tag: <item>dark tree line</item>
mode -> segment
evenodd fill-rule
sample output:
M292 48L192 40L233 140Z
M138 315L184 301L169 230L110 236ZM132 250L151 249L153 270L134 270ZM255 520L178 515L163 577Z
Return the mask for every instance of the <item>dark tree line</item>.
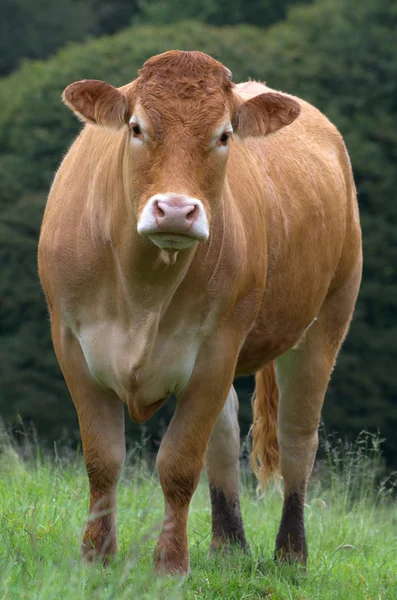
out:
M296 4L297 0L205 0L198 2L191 2L184 0L56 0L3 0L0 4L0 76L6 75L19 66L20 62L26 58L35 59L48 57L68 42L79 41L106 34L112 34L133 24L153 24L157 25L172 24L182 20L196 20L217 26L232 25L243 23L266 27L284 18L288 5ZM301 4L311 0L300 0Z

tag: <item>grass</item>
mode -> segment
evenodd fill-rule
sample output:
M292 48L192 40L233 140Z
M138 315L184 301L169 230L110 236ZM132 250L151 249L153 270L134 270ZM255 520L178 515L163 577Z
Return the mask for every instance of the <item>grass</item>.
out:
M368 436L354 446L344 445L328 450L329 466L318 465L312 478L306 510L309 562L306 575L297 567L276 566L271 560L282 503L277 488L270 488L265 500L256 496L252 477L245 474L242 489L242 511L248 540L251 546L251 556L243 556L238 551L224 558L208 556L210 537L210 513L207 487L204 477L195 495L190 512L189 535L192 575L188 578L154 576L151 565L153 551L162 518L163 504L161 489L153 470L134 454L128 460L118 495L119 554L110 567L90 566L78 562L78 549L87 511L87 481L81 457L74 455L52 459L41 455L37 446L21 453L8 443L3 444L0 453L0 516L1 520L0 559L0 598L10 600L157 599L215 599L386 600L397 598L397 506L394 487L384 485L379 477L377 447Z

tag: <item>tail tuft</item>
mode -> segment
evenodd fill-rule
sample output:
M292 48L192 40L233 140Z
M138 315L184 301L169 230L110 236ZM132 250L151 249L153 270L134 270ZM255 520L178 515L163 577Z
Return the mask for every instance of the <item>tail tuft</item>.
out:
M251 455L251 465L262 489L265 490L269 477L273 474L277 479L280 475L279 466L279 448L277 438L277 421L278 399L278 390L275 373L275 366L274 361L265 366L256 374L255 381L255 391L252 402L253 412L253 423L252 427L253 437L253 449Z

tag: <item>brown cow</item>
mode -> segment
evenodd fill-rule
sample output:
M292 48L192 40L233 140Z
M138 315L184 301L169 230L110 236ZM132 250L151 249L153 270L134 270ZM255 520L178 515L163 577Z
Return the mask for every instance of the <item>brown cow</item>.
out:
M205 461L211 491L214 550L231 541L247 548L239 505L239 431L233 377L256 372L256 397L254 405L254 461L264 477L279 464L284 483L284 507L276 543L276 558L307 563L303 514L306 489L318 443L317 431L324 396L337 353L349 326L361 278L361 238L355 190L349 159L340 134L318 110L301 100L253 82L233 85L230 70L203 53L171 51L147 60L135 81L119 89L100 81L86 80L71 84L64 92L64 102L87 124L68 153L56 175L44 217L39 248L39 271L51 314L52 334L56 354L78 413L90 491L90 519L84 535L82 554L106 559L116 551L116 488L125 455L123 402L134 422L144 422L174 393L178 405L158 453L157 466L165 500L165 519L154 559L159 570L185 572L189 569L187 526L189 505Z

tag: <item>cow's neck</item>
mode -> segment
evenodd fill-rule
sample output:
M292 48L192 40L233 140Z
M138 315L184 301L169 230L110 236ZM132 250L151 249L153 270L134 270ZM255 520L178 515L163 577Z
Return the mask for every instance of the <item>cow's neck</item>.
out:
M96 172L102 173L91 189L92 200L90 205L96 207L96 213L88 216L96 231L100 223L101 233L99 243L110 252L113 274L119 295L123 296L122 302L137 314L137 322L143 323L147 321L153 323L164 314L181 285L204 290L218 266L223 245L224 220L225 216L221 201L211 227L212 231L209 241L203 244L196 243L191 247L178 252L167 252L158 248L149 240L138 235L135 209L136 199L130 185L131 166L127 147L128 138L120 136L117 140L112 137L113 151L105 156L106 166L98 162ZM97 232L93 237L97 238Z
M119 250L113 246L114 258L119 274L124 273L131 282L132 291L137 290L137 299L140 304L151 309L165 305L173 295L188 272L193 262L197 251L197 247L178 252L169 252L158 248L148 240L141 238L135 231L131 233L129 243Z

